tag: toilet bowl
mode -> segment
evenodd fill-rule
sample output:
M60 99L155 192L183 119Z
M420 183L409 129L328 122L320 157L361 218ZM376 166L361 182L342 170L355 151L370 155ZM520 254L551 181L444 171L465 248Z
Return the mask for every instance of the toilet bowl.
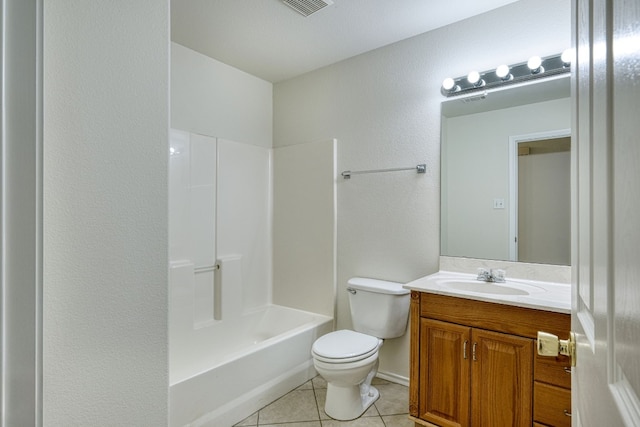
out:
M339 330L323 336L314 343L312 353L315 369L327 382L327 393L325 405L325 412L332 418L339 420L350 420L360 417L379 397L379 391L370 385L373 378L377 372L378 362L378 350L382 344L382 340L372 336L349 330Z
M312 346L312 355L315 369L327 382L327 391L325 409L326 415L338 420L350 420L360 417L380 396L377 389L371 386L371 382L378 370L378 352L384 339L395 338L404 335L407 325L409 306L409 291L399 283L366 278L353 278L348 281L349 303L354 330L341 330L332 332L317 339Z

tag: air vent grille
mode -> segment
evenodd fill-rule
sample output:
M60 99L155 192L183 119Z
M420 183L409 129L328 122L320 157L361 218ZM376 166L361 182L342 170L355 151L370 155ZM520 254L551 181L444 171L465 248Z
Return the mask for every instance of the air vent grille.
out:
M301 14L306 17L316 12L325 7L333 4L333 0L282 0L284 3Z

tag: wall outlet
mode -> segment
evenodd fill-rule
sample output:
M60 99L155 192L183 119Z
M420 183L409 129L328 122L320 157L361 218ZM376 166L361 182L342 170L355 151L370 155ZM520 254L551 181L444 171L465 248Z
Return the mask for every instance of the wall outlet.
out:
M504 209L505 207L505 203L504 199L500 198L497 198L493 200L493 208L496 209Z

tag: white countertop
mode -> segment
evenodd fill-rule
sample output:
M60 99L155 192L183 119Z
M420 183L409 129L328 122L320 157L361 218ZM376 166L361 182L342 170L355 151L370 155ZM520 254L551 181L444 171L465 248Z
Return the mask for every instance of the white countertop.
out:
M420 278L406 284L404 288L417 291L463 298L481 301L569 314L571 313L571 285L559 283L507 278L506 283L489 283L477 280L474 274L441 271L434 274ZM508 294L512 288L516 294Z

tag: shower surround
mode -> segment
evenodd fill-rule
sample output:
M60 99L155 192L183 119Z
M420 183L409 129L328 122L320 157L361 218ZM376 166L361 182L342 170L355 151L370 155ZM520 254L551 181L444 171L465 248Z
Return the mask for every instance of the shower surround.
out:
M212 426L231 425L315 375L309 349L315 339L333 329L335 231L329 239L309 239L306 219L327 204L322 195L333 198L333 161L334 141L275 150L172 129L170 153L170 266L170 426ZM318 150L327 154L324 158L330 173L288 178L299 166L317 161ZM330 250L320 271L314 271L319 258L311 253L300 253L300 245L306 245L326 253L327 242ZM330 202L328 215L319 215L330 229L335 230L333 206ZM273 208L274 198L287 207L284 211ZM314 196L295 202L310 190ZM273 173L274 163L280 164L278 173ZM279 182L278 191L274 191L274 181ZM325 191L318 191L316 179Z

